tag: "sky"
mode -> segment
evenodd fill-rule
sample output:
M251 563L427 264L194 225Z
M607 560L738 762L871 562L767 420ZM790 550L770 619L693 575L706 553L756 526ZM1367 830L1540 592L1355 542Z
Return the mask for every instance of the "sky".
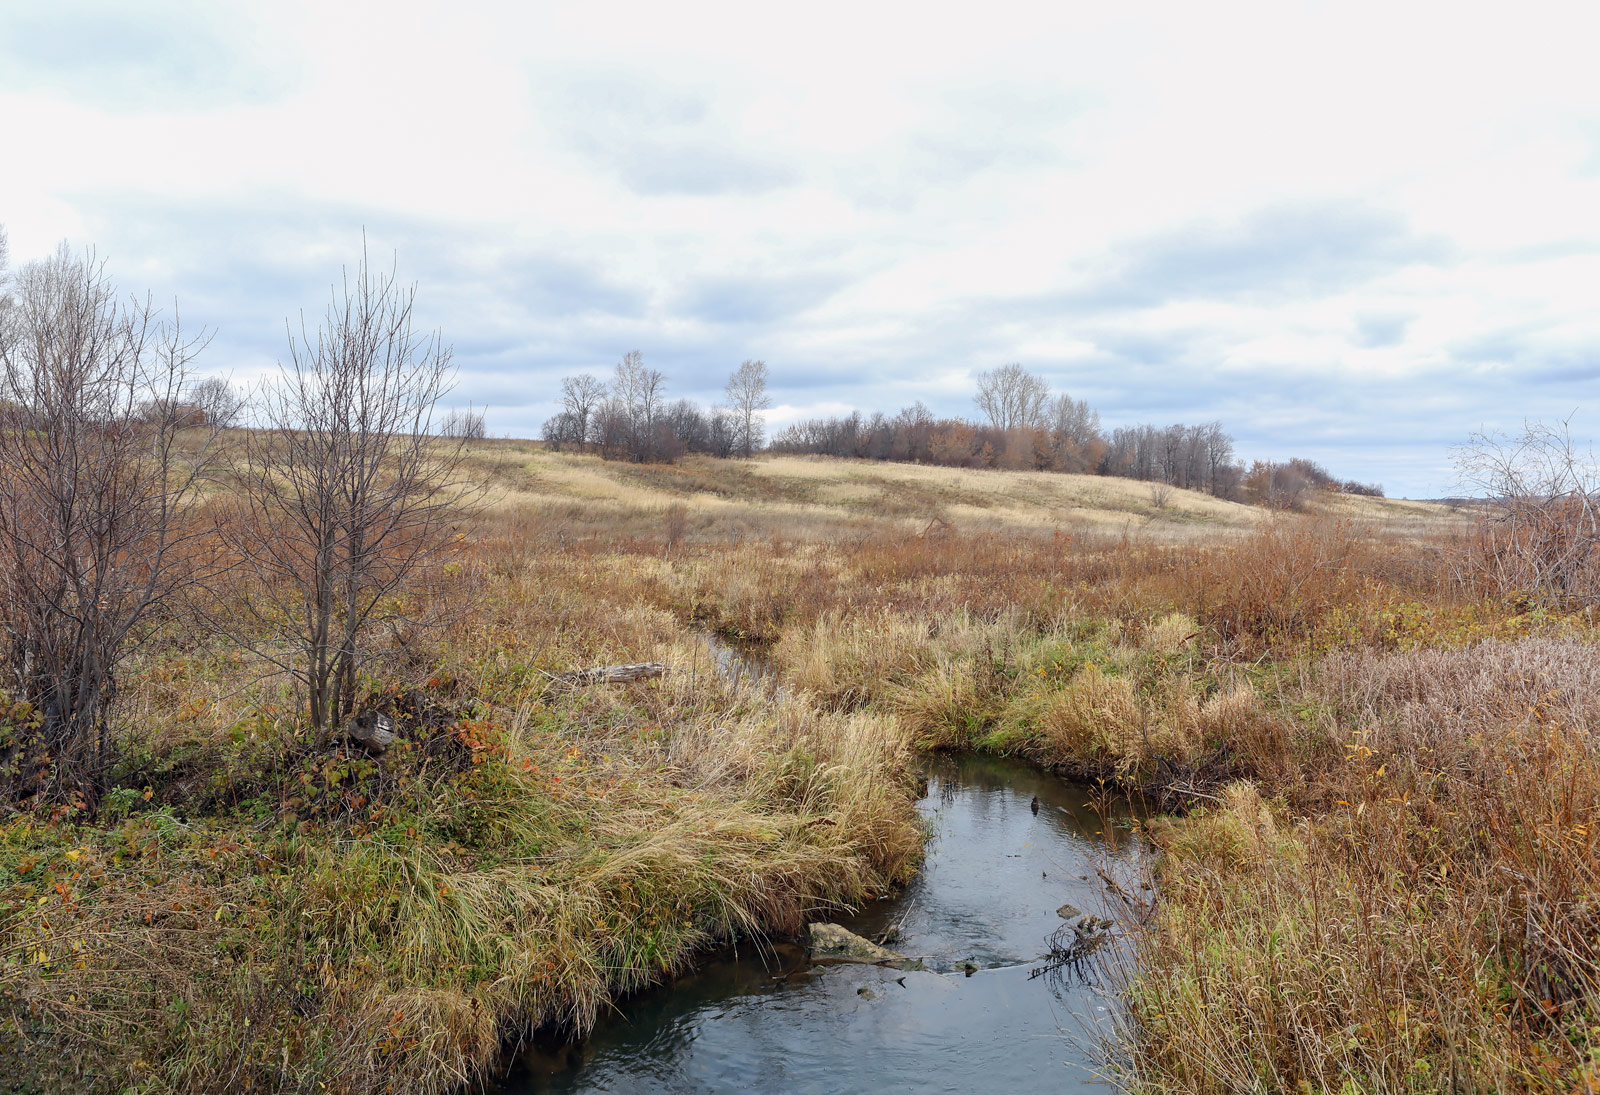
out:
M1394 495L1437 498L1457 490L1451 451L1475 433L1570 417L1579 436L1600 434L1600 84L1592 56L1600 9L1581 3L1059 3L555 4L437 3L0 0L0 213L15 265L68 244L95 248L123 288L177 303L186 324L215 330L200 368L253 384L285 356L287 321L316 320L340 271L367 252L417 285L418 316L453 345L461 374L451 402L485 408L490 433L535 437L564 374L609 371L631 349L667 375L669 394L711 403L742 359L764 359L772 377L772 428L811 415L897 409L919 398L939 413L972 415L976 375L1015 361L1099 410L1106 426L1222 420L1245 459L1310 456L1341 477L1380 482Z

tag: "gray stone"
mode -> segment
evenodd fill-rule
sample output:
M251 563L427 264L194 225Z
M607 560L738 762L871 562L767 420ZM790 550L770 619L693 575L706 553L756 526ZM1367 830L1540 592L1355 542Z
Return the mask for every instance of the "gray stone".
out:
M839 962L878 963L906 961L904 956L880 946L835 924L827 923L814 923L809 926L809 948L813 959Z

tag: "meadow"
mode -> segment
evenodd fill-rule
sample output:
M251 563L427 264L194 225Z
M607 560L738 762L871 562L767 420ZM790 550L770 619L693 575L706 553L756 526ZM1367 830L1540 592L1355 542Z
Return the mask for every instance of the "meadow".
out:
M1590 1011L1600 985L1600 767L1589 734L1600 718L1592 618L1565 605L1484 585L1473 517L1438 505L1336 495L1286 514L1124 480L790 457L632 466L518 442L480 442L466 462L486 497L424 589L440 626L399 634L362 679L365 703L395 716L399 742L381 757L307 740L283 674L175 621L125 674L117 718L115 788L96 809L21 813L0 821L0 1076L21 1091L454 1091L483 1077L510 1044L537 1031L582 1032L617 994L686 969L716 943L778 937L906 879L920 855L913 758L919 749L1008 754L1150 798L1158 903L1124 910L1133 945L1107 972L1129 1003L1121 1042L1106 1049L1116 1079L1139 1092L1593 1091L1600 1082ZM784 686L774 692L713 673L701 631L764 647ZM578 688L572 670L646 660L672 667L658 682Z

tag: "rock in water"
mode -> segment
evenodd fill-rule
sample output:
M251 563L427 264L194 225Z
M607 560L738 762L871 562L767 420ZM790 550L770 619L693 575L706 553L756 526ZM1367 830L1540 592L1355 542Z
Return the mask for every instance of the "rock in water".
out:
M848 962L871 963L905 961L904 956L880 946L835 924L829 923L814 923L809 926L809 948L814 959Z
M1059 917L1065 920L1070 920L1080 915L1082 911L1070 903L1066 903L1059 907L1057 911Z

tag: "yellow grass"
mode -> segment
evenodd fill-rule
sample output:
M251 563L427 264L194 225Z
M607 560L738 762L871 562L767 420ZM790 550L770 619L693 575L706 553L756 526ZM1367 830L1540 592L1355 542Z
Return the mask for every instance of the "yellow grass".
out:
M692 455L673 468L642 467L571 452L552 453L530 442L486 442L474 448L474 464L493 486L495 507L539 515L545 524L574 533L601 528L650 536L670 505L686 507L690 539L718 539L740 534L830 539L847 529L888 524L916 533L935 527L1044 534L1057 530L1091 530L1158 544L1216 538L1254 529L1271 517L1264 509L1175 488L1159 499L1151 484L1114 477L948 467L806 456L767 456L748 461L721 461ZM1420 536L1464 523L1464 518L1438 503L1326 495L1314 503L1316 511Z

